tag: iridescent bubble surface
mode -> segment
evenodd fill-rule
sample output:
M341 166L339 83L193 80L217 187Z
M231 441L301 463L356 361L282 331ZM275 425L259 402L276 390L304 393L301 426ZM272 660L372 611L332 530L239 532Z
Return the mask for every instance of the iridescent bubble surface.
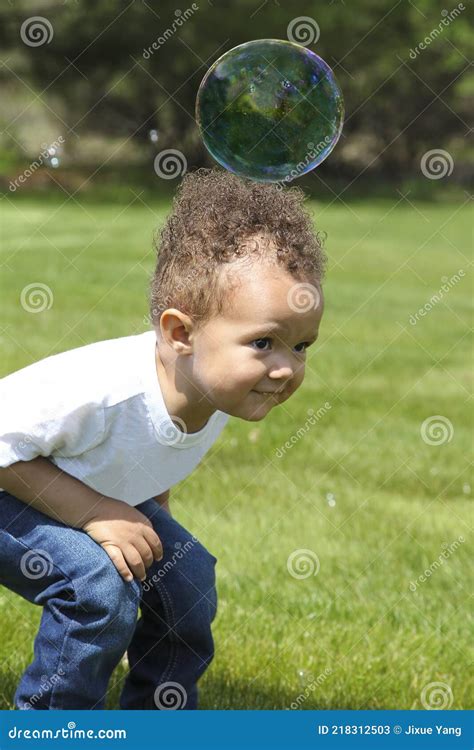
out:
M204 144L214 159L231 172L259 181L290 181L314 169L327 157L337 143L342 130L344 111L342 94L331 69L324 60L306 47L287 41L270 39L252 41L238 46L227 52L213 64L201 82L196 101L196 118Z

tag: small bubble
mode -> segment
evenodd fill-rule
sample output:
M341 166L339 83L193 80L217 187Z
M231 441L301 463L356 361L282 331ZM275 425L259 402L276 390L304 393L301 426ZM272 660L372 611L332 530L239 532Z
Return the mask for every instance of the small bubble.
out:
M439 472L438 468L436 467L431 467L430 470L430 474L434 476L438 474Z
M148 134L149 140L154 143L156 143L159 139L159 135L157 130L155 129L151 129Z
M286 80L283 80L282 82L282 86L287 89L291 87L291 85L290 81Z
M58 167L60 163L58 158L57 157L53 157L52 159L51 157L50 163L53 168L57 168Z
M468 483L464 483L466 484L463 484L463 493L466 494L470 494L471 492L471 487Z
M333 493L327 493L326 495L326 499L328 504L330 507L334 507L336 505L336 501L335 496Z
M255 86L254 84L250 84L249 89L250 93L254 93L255 91Z

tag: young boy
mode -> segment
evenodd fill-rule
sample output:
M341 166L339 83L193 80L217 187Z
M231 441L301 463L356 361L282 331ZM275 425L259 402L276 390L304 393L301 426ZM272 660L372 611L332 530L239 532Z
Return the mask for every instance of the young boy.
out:
M158 242L158 261L151 284L150 307L154 331L103 341L51 356L0 380L0 573L0 583L44 609L31 663L23 674L14 696L16 709L103 709L110 676L126 650L130 667L120 698L121 709L196 709L197 682L214 655L211 625L216 613L215 557L169 514L169 489L190 474L219 436L230 416L257 422L292 395L304 380L305 350L317 337L323 306L321 284L326 260L299 189L281 190L278 186L244 180L215 168L186 174Z

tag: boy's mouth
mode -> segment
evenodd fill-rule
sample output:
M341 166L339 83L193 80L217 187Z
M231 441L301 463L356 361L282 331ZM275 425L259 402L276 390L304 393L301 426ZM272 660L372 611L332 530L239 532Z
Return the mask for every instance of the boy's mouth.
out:
M272 396L276 398L279 395L281 395L282 391L273 391L269 392L263 391L255 391L255 390L252 392L259 393L257 394L269 397L267 396Z

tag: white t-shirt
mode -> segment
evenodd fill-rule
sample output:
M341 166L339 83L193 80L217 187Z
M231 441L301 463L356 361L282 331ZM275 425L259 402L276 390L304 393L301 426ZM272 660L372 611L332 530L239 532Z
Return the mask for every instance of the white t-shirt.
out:
M156 370L155 355L156 335L154 329L141 334L97 342L48 357L9 375L0 380L0 467L6 467L18 461L27 461L39 456L47 457L60 468L102 494L124 501L133 506L162 493L189 475L217 439L230 416L217 409L199 432L186 434L175 426L165 406Z

